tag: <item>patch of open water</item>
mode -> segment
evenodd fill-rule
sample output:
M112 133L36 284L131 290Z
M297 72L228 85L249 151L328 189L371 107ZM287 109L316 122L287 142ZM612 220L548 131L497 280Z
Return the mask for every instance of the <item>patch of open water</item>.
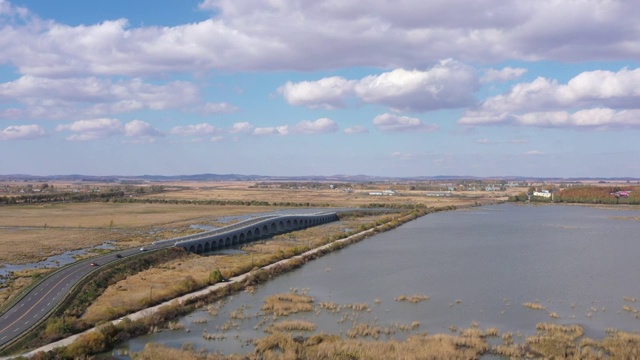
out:
M269 295L304 289L314 298L315 311L287 316L316 323L316 333L322 332L345 335L357 322L398 328L416 321L420 324L414 331L427 331L431 333L449 333L451 328L468 328L474 320L483 328L496 327L502 332L514 332L516 342L535 332L535 325L540 322L583 325L586 336L601 338L608 327L633 332L639 328L640 266L636 256L640 251L640 222L620 219L640 217L640 211L620 208L616 210L564 205L534 206L505 204L458 211L434 213L325 256L257 287L253 293L240 293L215 306L218 314L213 316L203 308L179 320L191 332L181 331L165 332L132 339L119 348L140 351L148 341L176 347L188 342L196 347L226 353L251 352L250 340L265 336L264 329L278 319L261 311L263 300ZM318 308L320 302L334 302L340 305L367 304L368 311L354 311L344 307L337 313ZM427 295L429 300L413 303L394 300L403 295ZM397 331L381 338L405 339L412 331ZM205 340L202 333L221 335L222 340ZM544 310L534 310L522 305L526 303L539 304ZM245 314L243 318L234 317L240 308Z

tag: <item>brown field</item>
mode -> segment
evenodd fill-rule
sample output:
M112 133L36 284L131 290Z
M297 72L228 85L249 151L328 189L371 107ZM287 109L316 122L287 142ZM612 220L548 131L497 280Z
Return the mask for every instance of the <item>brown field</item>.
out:
M68 203L60 204L5 206L0 208L0 263L26 263L40 260L49 256L60 254L66 251L91 247L107 241L117 242L120 247L132 247L159 239L175 237L189 231L189 224L213 224L213 220L218 217L269 211L273 211L274 207L218 206L193 205L149 204L96 203Z
M463 192L463 196L439 197L426 196L430 191L414 191L397 189L397 196L371 196L369 192L394 188L394 186L374 184L361 185L351 192L346 192L343 188L333 189L305 189L253 188L254 183L242 182L200 183L196 182L186 182L184 183L170 183L164 184L167 190L161 194L148 195L148 198L172 200L210 200L227 201L231 200L254 201L264 201L272 203L289 203L324 205L339 207L357 207L373 203L388 204L423 204L429 206L461 205L469 203L469 201L485 199L506 199L509 195L527 190L520 188L511 188L504 192Z

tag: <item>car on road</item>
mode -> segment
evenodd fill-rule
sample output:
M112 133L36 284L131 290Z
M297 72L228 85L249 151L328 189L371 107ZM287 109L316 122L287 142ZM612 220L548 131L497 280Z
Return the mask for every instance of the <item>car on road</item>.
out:
M91 265L89 266L95 266L93 267L98 266L100 265L94 262L93 262L89 264Z
M119 254L114 255L117 257L115 258L122 258L122 256L123 255Z
M146 251L146 250L143 246L142 248L141 246L140 251Z

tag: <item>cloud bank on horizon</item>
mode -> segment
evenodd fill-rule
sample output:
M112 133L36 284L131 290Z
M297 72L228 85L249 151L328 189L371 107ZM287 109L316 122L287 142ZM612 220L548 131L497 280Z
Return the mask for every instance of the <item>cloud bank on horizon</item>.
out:
M406 0L392 3L385 0L325 0L315 1L209 0L174 2L158 1L156 11L146 11L144 4L124 6L115 1L103 19L83 8L79 0L65 0L49 4L31 0L0 0L0 152L0 174L178 174L207 172L275 175L362 174L396 176L436 175L597 177L618 176L640 177L640 165L632 159L640 155L636 139L640 125L640 30L635 19L640 18L640 7L623 0L527 1Z

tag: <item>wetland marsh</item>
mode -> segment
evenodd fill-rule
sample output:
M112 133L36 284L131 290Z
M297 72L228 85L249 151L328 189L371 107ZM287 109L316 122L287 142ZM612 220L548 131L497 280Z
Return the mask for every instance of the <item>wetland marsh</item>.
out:
M153 342L179 348L184 344L226 354L252 352L254 339L262 338L275 328L290 328L292 334L308 336L321 333L334 334L346 339L354 338L402 341L415 334L457 334L459 329L491 329L491 333L507 334L517 343L534 334L538 323L576 324L584 328L584 336L601 338L615 330L636 331L640 323L638 315L640 292L640 264L636 259L640 244L637 238L640 211L630 208L608 209L573 206L527 206L504 204L447 212L433 213L309 263L301 268L197 311L179 320L179 330L157 333L133 339L118 348L116 353L141 350L147 343ZM303 309L285 316L276 314L265 306L274 295L287 293L303 294L313 299Z

